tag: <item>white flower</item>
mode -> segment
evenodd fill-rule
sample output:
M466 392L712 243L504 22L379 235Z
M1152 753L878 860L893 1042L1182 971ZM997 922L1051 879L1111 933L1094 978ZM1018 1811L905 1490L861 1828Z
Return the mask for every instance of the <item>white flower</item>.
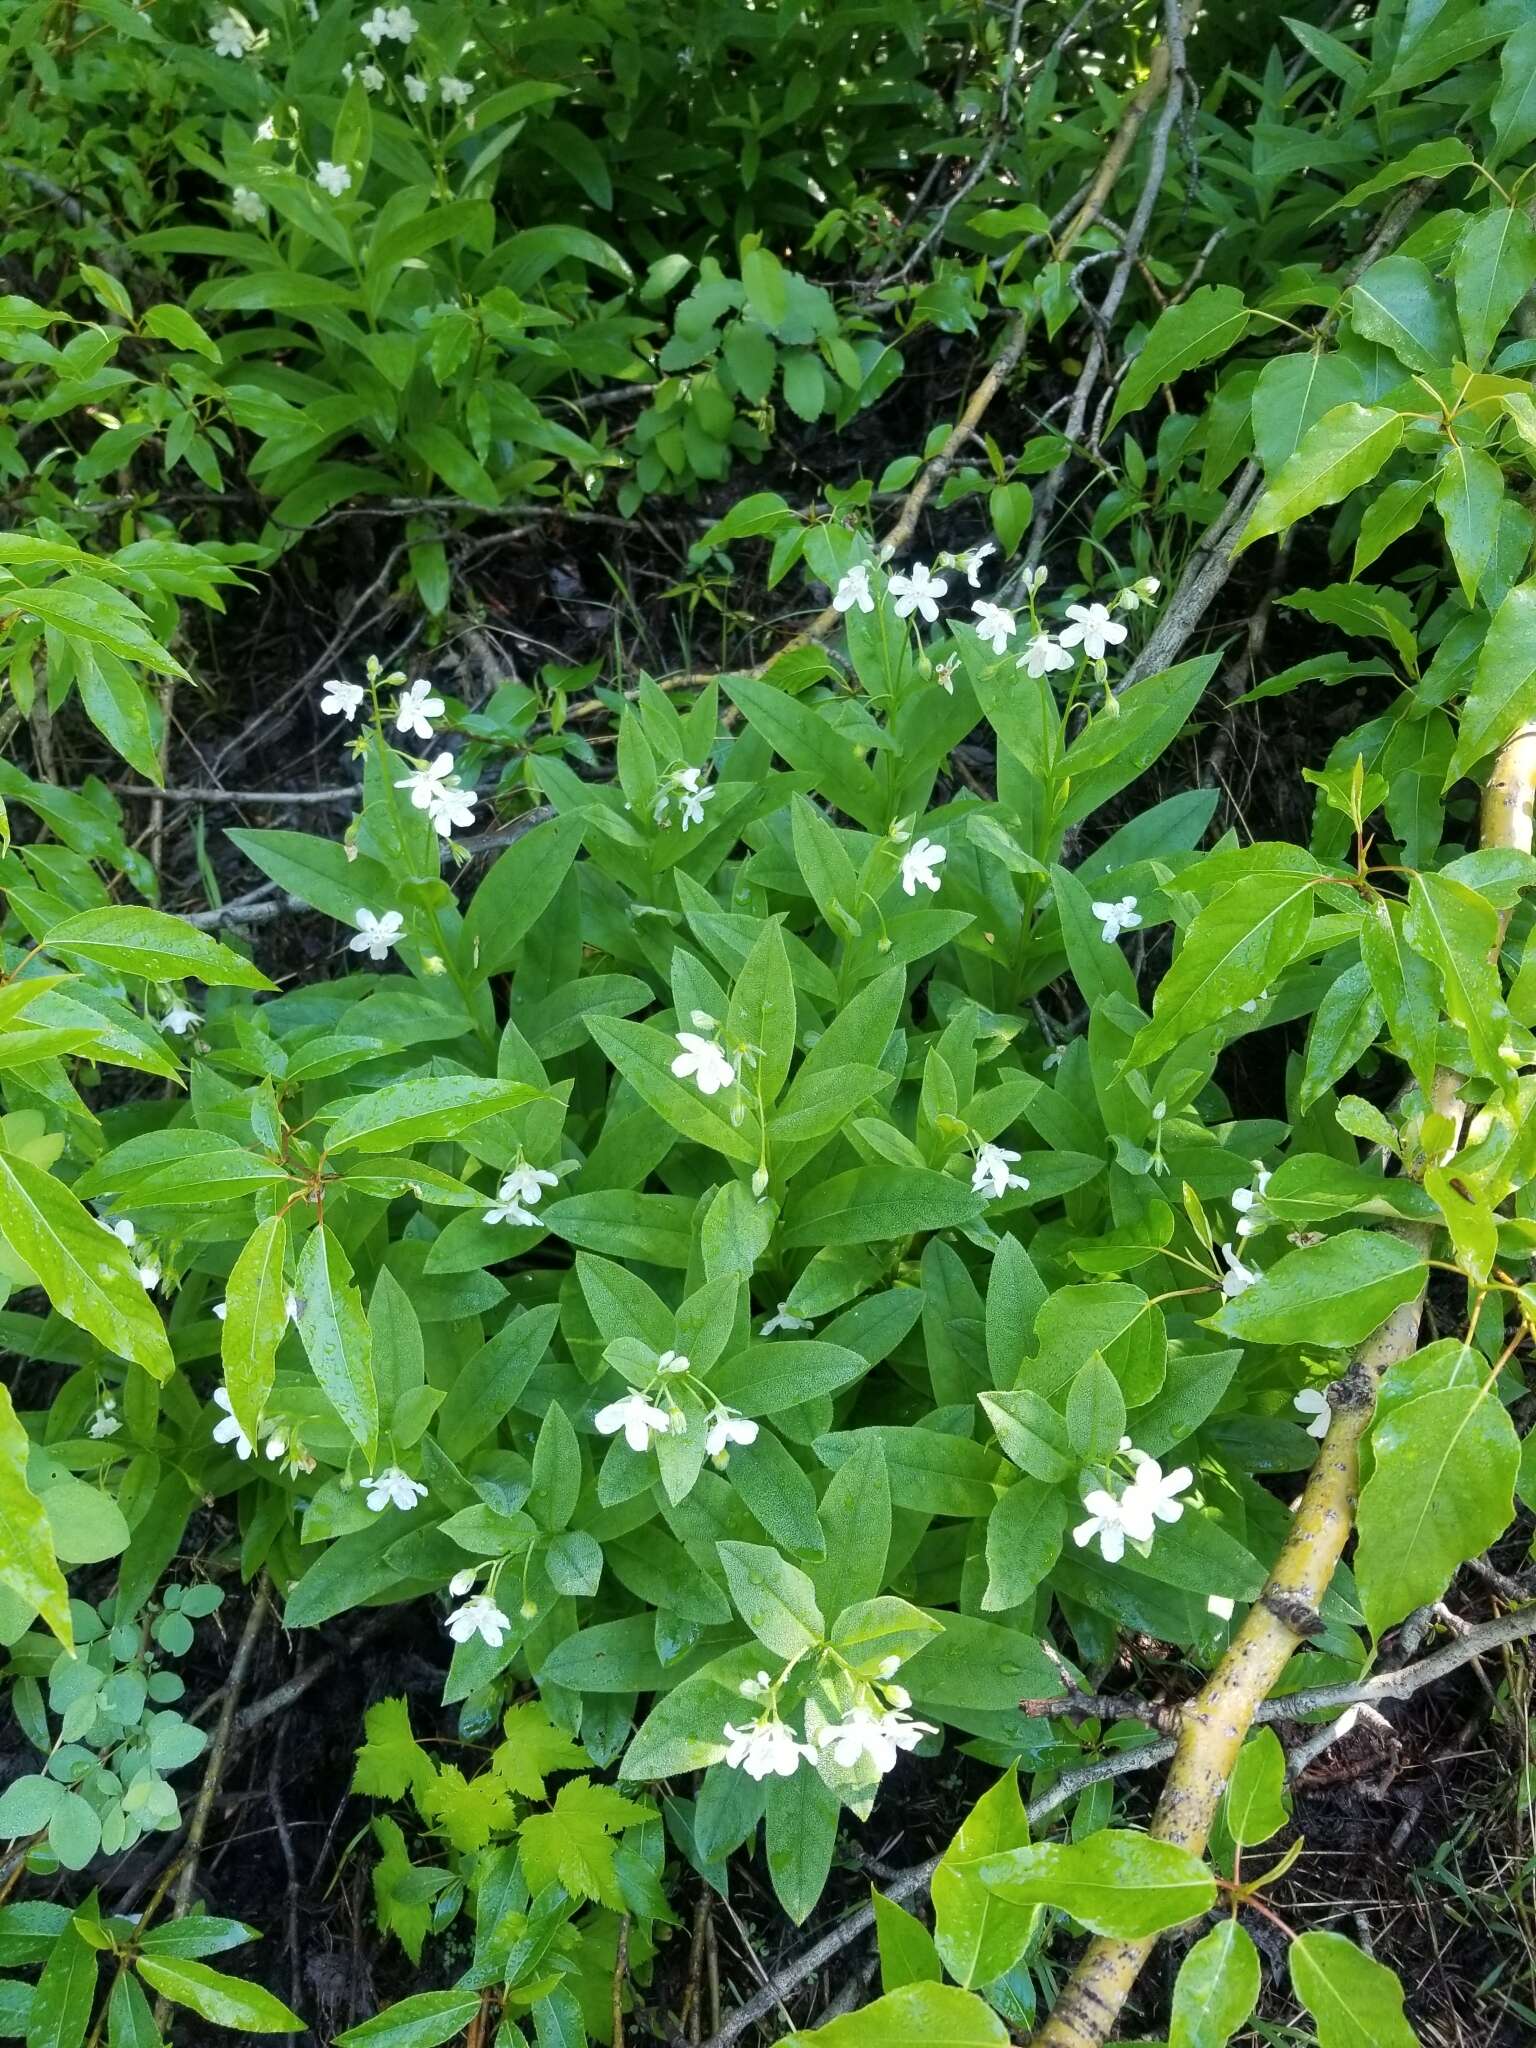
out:
M231 1444L241 1462L250 1460L255 1447L233 1414L231 1400L226 1386L220 1385L212 1395L214 1405L222 1411L222 1419L216 1423L212 1433L214 1442Z
M1118 593L1117 602L1124 611L1133 612L1144 606L1150 606L1160 590L1160 580L1154 576L1147 576L1136 581Z
M1237 1227L1240 1235L1250 1234L1256 1225L1248 1220L1250 1212L1262 1206L1264 1197L1271 1175L1259 1162L1255 1160L1255 1178L1252 1187L1235 1190L1231 1197L1231 1205L1241 1219Z
M964 572L969 586L974 589L979 588L979 571L984 561L997 552L994 543L987 541L955 559L955 566Z
M103 1439L116 1433L121 1427L121 1420L115 1412L117 1406L115 1397L110 1394L104 1394L91 1416L87 1431L88 1436L94 1439Z
M447 1617L445 1625L454 1643L465 1644L477 1635L491 1648L500 1649L510 1625L509 1618L488 1594L479 1594L467 1600Z
M444 700L435 695L429 681L418 679L402 692L395 706L395 725L397 732L413 734L425 742L433 737L432 719L442 714L445 708Z
M404 923L402 914L392 909L379 916L365 906L359 906L354 913L359 931L348 941L348 949L357 953L365 953L376 962L386 958L391 947L398 943L403 933Z
M1230 1597L1218 1594L1211 1594L1207 1600L1207 1609L1213 1616L1224 1621L1231 1621L1235 1610L1235 1601Z
M1305 1388L1296 1394L1293 1400L1293 1407L1301 1414L1312 1418L1306 1425L1308 1433L1319 1440L1326 1435L1332 1415L1332 1410L1325 1393L1317 1388Z
M289 1435L284 1427L272 1431L265 1443L265 1456L269 1461L277 1462L287 1458L286 1469L290 1479L316 1470L316 1460L296 1444L291 1446Z
M916 611L929 623L935 623L939 616L938 599L946 593L948 587L946 579L933 576L927 564L916 563L909 574L897 574L890 579L889 590L895 601L895 611L898 618L908 618Z
M686 767L679 770L673 779L673 784L680 801L681 825L685 834L692 825L702 825L704 821L703 805L719 794L715 788L699 785L704 770L693 767Z
M314 180L330 197L339 198L351 188L352 176L349 169L328 159L321 159L317 165Z
M854 1768L865 1756L882 1776L894 1768L900 1750L914 1750L925 1734L938 1732L932 1725L915 1720L899 1708L881 1714L862 1704L850 1707L841 1723L827 1725L818 1730L817 1741L824 1750L830 1747L835 1763L846 1769Z
M151 1257L144 1263L138 1265L136 1269L139 1282L146 1292L153 1292L161 1281L161 1269L157 1260Z
M708 1418L705 1441L706 1453L712 1458L718 1458L732 1445L749 1446L756 1441L759 1431L757 1422L743 1417L727 1407L717 1406Z
M429 808L430 821L441 838L449 839L454 829L467 830L475 824L475 807L478 800L475 791L462 789L456 777L450 777L437 801Z
M989 642L995 655L1004 654L1009 641L1017 630L1017 623L1013 612L988 600L975 600L971 608L978 620L977 631L983 642Z
M727 1723L723 1732L730 1742L723 1762L731 1769L745 1768L749 1777L758 1782L771 1774L786 1778L792 1776L802 1759L814 1763L816 1753L810 1745L798 1742L789 1728L779 1720L769 1720L751 1724L744 1730Z
M512 1200L532 1206L541 1200L544 1189L558 1186L559 1176L556 1172L531 1166L520 1159L504 1178L498 1190L498 1197L503 1200Z
M875 608L875 599L870 585L868 564L862 562L853 564L842 576L832 598L833 608L841 614L855 608L864 613L872 613Z
M445 76L440 78L438 82L439 91L444 104L455 107L463 107L471 98L474 90L472 83L452 77Z
M1073 1541L1082 1548L1097 1536L1103 1560L1110 1563L1119 1562L1124 1554L1126 1537L1138 1542L1149 1540L1154 1532L1153 1515L1145 1500L1136 1494L1133 1486L1119 1499L1104 1489L1093 1489L1082 1496L1082 1504L1090 1517L1073 1529Z
M253 133L253 140L258 143L269 142L275 139L275 124L272 116L266 116L258 125Z
M760 1336L766 1337L778 1330L806 1329L813 1327L813 1319L800 1317L790 1311L786 1302L780 1301L775 1312L760 1328Z
M1032 678L1038 678L1053 671L1070 669L1073 664L1071 655L1047 632L1039 632L1030 639L1016 665L1025 669Z
M541 1228L538 1219L509 1192L510 1181L504 1181L499 1189L496 1203L485 1211L482 1220L488 1226L494 1227L500 1224L507 1223L516 1227Z
M175 1003L165 1014L161 1020L161 1029L178 1036L184 1035L202 1021L200 1014L184 1003Z
M461 1599L473 1590L477 1576L477 1569L473 1567L466 1567L455 1574L450 1580L448 1590L452 1597Z
M1190 1468L1182 1466L1165 1475L1158 1461L1144 1452L1136 1455L1136 1474L1121 1504L1123 1513L1133 1497L1155 1519L1170 1524L1178 1521L1185 1510L1178 1496L1192 1485L1193 1474Z
M1257 997L1248 999L1238 1005L1239 1013L1252 1015L1256 1014L1261 1004L1269 999L1270 991L1266 988L1259 992Z
M332 678L324 684L319 708L324 715L341 715L349 724L353 721L365 698L365 686Z
M385 34L404 44L409 43L417 33L419 24L408 6L401 5L390 8L387 13Z
M375 1476L369 1476L363 1480L368 1510L377 1514L390 1505L403 1512L411 1511L419 1500L427 1497L428 1489L424 1484L412 1479L397 1466L391 1465Z
M232 10L228 10L214 21L209 32L210 41L216 54L226 58L243 59L257 42L255 32L243 16Z
M1137 897L1128 895L1115 902L1092 902L1091 907L1092 914L1101 921L1101 937L1105 943L1115 943L1122 931L1138 928L1143 923L1137 907Z
M1227 1269L1222 1281L1222 1292L1224 1297L1230 1300L1241 1294L1261 1277L1259 1269L1246 1266L1237 1256L1231 1243L1225 1243L1219 1248Z
M691 1369L691 1363L686 1355L668 1348L660 1354L657 1363L658 1371L663 1374L680 1375L688 1373Z
M431 762L396 780L395 787L408 790L413 807L427 812L443 802L453 767L453 756L445 750Z
M670 1416L639 1391L633 1391L596 1412L594 1419L596 1428L602 1435L613 1435L622 1430L626 1442L633 1451L643 1453L649 1449L651 1434L667 1434L670 1428Z
M736 1068L717 1041L691 1032L677 1032L674 1037L683 1050L671 1063L671 1072L679 1079L694 1078L701 1094L711 1096L732 1085L736 1079Z
M1010 1189L1025 1191L1030 1187L1029 1178L1011 1173L1010 1169L1021 1157L1020 1153L1003 1148L994 1143L981 1143L976 1152L971 1183L973 1192L984 1194L990 1200L1001 1196Z
M236 218L250 224L258 224L266 217L266 204L254 190L244 185L236 185L231 193L231 208Z
M742 1680L737 1688L739 1693L743 1698L752 1699L763 1697L773 1688L769 1673L765 1670L759 1670L755 1677Z
M908 897L914 897L918 887L922 886L936 893L941 885L937 870L947 857L947 849L923 836L917 839L902 856L900 867L901 887Z
M1121 644L1128 637L1128 628L1114 619L1104 605L1096 603L1087 606L1069 605L1066 609L1068 619L1072 622L1060 633L1060 642L1063 648L1081 644L1088 658L1097 661L1104 660L1108 646Z
M402 81L408 98L412 104L419 105L424 104L429 94L428 83L413 73L405 73Z
M373 93L383 89L386 83L386 73L372 60L363 62L357 74L367 93Z
M376 7L371 15L361 25L360 31L363 37L376 48L389 34L388 14L383 7Z

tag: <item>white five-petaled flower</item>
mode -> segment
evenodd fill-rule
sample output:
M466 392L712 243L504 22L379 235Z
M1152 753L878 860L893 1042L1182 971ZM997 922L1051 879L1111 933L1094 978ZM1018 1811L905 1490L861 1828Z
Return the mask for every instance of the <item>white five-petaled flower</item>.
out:
M501 1224L538 1229L542 1227L537 1217L518 1199L512 1189L512 1176L499 1186L496 1202L483 1213L482 1222L491 1228Z
M370 94L382 90L387 81L385 72L373 60L367 60L359 67L357 75L365 90Z
M816 1753L810 1745L799 1742L785 1724L777 1720L764 1720L740 1730L728 1722L723 1729L729 1745L723 1762L731 1769L744 1769L753 1780L760 1781L770 1775L791 1777L802 1760L814 1762Z
M848 1709L841 1723L822 1726L816 1737L822 1749L831 1749L833 1759L841 1768L852 1769L865 1756L882 1777L894 1768L900 1751L915 1749L925 1734L938 1732L934 1726L914 1719L898 1707L879 1714L866 1704L858 1704Z
M997 552L994 542L986 541L956 559L955 566L964 572L969 588L979 588L979 572L984 561Z
M1225 1299L1234 1299L1261 1278L1259 1268L1247 1266L1237 1255L1231 1243L1224 1243L1220 1248L1221 1256L1227 1269L1222 1279L1222 1292Z
M457 776L450 776L437 800L429 809L430 821L441 838L448 839L455 829L466 830L474 825L477 796L473 790L466 790L459 783ZM442 971L432 968L428 962L428 971Z
M1137 907L1137 898L1130 894L1114 902L1092 902L1091 907L1092 914L1101 921L1101 937L1105 943L1114 943L1123 931L1135 929L1143 923Z
M355 913L358 931L348 942L348 949L357 953L367 953L372 960L380 961L386 958L391 947L398 943L403 934L404 922L402 914L392 909L378 916L369 908L359 905Z
M774 1314L766 1320L760 1328L760 1337L766 1337L778 1330L804 1329L813 1327L813 1319L802 1317L790 1311L786 1302L780 1301Z
M690 766L679 769L673 779L673 789L679 800L682 831L686 833L691 826L702 825L704 821L704 805L719 793L715 788L701 785L702 769Z
M520 1159L503 1179L498 1192L501 1199L510 1199L532 1206L537 1205L542 1198L543 1189L557 1187L559 1180L558 1172L537 1168Z
M257 35L244 16L231 9L216 18L209 32L210 41L216 54L226 58L243 59L255 45Z
M596 1412L594 1425L602 1435L613 1435L622 1431L630 1450L641 1453L649 1450L651 1435L668 1434L672 1421L667 1413L638 1391L632 1391Z
M231 209L236 218L249 224L259 224L265 217L267 211L265 202L253 189L243 185L236 185L231 194Z
M213 1391L213 1404L222 1411L222 1419L216 1422L212 1433L214 1442L230 1444L241 1461L248 1461L253 1455L255 1447L232 1412L232 1406L227 1387L221 1385Z
M185 1003L175 1003L160 1020L162 1029L176 1036L184 1035L202 1021L199 1013Z
M105 1439L121 1429L121 1420L116 1413L116 1399L111 1393L105 1393L91 1415L87 1431L88 1436L94 1439Z
M324 684L319 708L323 714L334 716L341 715L349 724L353 721L365 698L366 692L363 685L332 678Z
M321 159L316 166L315 181L323 191L333 198L341 198L352 186L352 175L350 169L327 159Z
M1332 1410L1325 1393L1317 1388L1304 1388L1296 1394L1293 1400L1293 1407L1302 1415L1310 1416L1311 1420L1306 1424L1308 1434L1320 1440L1326 1435L1332 1416Z
M425 1484L410 1478L399 1466L390 1465L376 1475L371 1475L363 1480L368 1510L378 1514L388 1505L404 1513L412 1510L419 1500L427 1497L428 1490Z
M713 1410L707 1421L705 1442L706 1454L712 1458L720 1458L732 1445L749 1446L756 1441L759 1431L758 1422L741 1416L735 1411L722 1405Z
M408 790L413 808L430 812L445 800L453 767L453 756L444 750L432 761L396 780L395 787Z
M1032 678L1038 678L1053 671L1068 670L1073 666L1072 656L1047 632L1038 632L1028 642L1016 665L1025 669Z
M1178 1496L1189 1488L1193 1480L1192 1469L1183 1465L1165 1475L1158 1460L1145 1453L1137 1453L1135 1474L1121 1508L1133 1497L1156 1520L1171 1524L1178 1521L1184 1512L1184 1507Z
M376 48L383 40L391 39L407 44L417 32L418 24L409 7L399 6L388 8L377 6L372 13L361 25L361 34Z
M1017 630L1015 615L1008 609L988 600L975 600L971 608L977 619L977 631L984 644L989 642L995 655L1003 655L1009 641Z
M438 81L439 93L444 104L453 107L461 107L469 101L473 94L473 86L471 82L448 76L443 76Z
M500 1649L510 1626L509 1618L489 1595L481 1593L467 1600L447 1617L444 1625L454 1643L465 1644L477 1635L491 1648Z
M1026 1191L1030 1188L1029 1178L1012 1173L1011 1167L1019 1161L1021 1154L990 1142L984 1142L978 1146L975 1156L972 1179L972 1191L983 1195L989 1200L999 1198L1009 1190Z
M897 617L905 619L917 612L929 623L937 622L939 615L938 599L945 595L948 585L944 578L933 576L927 564L915 563L909 574L898 574L891 577L889 587Z
M947 849L924 836L915 840L902 857L900 866L901 888L908 897L914 897L918 887L922 886L936 893L940 886L940 878L937 871L947 857Z
M425 103L429 95L428 83L413 73L405 73L402 81L408 98L413 105L421 105Z
M736 1067L717 1041L692 1032L677 1032L674 1038L683 1049L671 1062L671 1072L679 1079L693 1078L701 1094L711 1096L733 1085L736 1079Z
M863 561L852 565L841 577L832 599L833 608L843 614L855 608L867 615L875 610L875 600L869 578L869 565Z
M1128 637L1128 628L1113 618L1105 605L1094 603L1086 606L1070 605L1065 608L1070 623L1060 633L1060 643L1064 648L1080 644L1089 660L1102 661L1105 657L1108 647L1122 643Z
M418 679L402 692L394 708L396 731L412 734L425 742L433 737L432 719L441 715L445 708L444 700L436 696L429 681Z
M1082 1505L1088 1512L1088 1519L1073 1528L1073 1541L1081 1548L1097 1537L1102 1557L1107 1563L1117 1563L1123 1558L1127 1536L1134 1541L1148 1541L1154 1533L1154 1520L1149 1504L1131 1487L1120 1499L1105 1489L1091 1489L1082 1496Z

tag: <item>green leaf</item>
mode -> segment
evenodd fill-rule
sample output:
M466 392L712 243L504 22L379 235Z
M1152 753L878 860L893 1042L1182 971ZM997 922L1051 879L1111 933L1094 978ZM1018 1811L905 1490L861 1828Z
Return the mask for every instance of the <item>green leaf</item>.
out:
M818 1902L826 1881L836 1844L840 1801L813 1769L801 1768L788 1779L775 1776L768 1779L765 1801L765 1839L768 1867L777 1899L794 1922L802 1923Z
M1185 1849L1132 1830L1104 1829L1075 1844L1046 1843L1020 1848L981 1861L978 1874L983 1882L1012 1904L1056 1906L1096 1933L1126 1940L1142 1939L1181 1924L1210 1909L1216 1899L1215 1879L1200 1858Z
M945 1851L932 1880L936 1947L947 1971L966 1988L989 1984L1010 1971L1023 1955L1043 1918L1042 1906L1012 1904L982 1881L979 1869L991 1859L1029 1844L1029 1825L1018 1790L1016 1770L1010 1769L978 1800Z
M743 1620L766 1649L787 1660L817 1646L825 1636L826 1627L810 1578L766 1546L726 1540L717 1545L733 1600Z
M138 1363L157 1380L168 1380L175 1366L164 1328L124 1246L89 1213L59 1180L16 1154L0 1153L0 1238L34 1276L58 1312L90 1333L110 1353Z
M379 1404L372 1364L371 1333L349 1262L333 1231L320 1223L309 1234L299 1256L295 1283L300 1302L299 1334L315 1376L350 1435L370 1459L376 1450L379 1426Z
M1522 209L1495 206L1473 220L1462 233L1452 259L1451 272L1468 364L1476 370L1486 362L1510 317L1536 278L1536 233Z
M1241 292L1230 285L1198 286L1187 298L1163 311L1155 321L1141 350L1135 355L1117 393L1109 424L1111 428L1126 413L1141 408L1160 385L1171 383L1181 374L1225 354L1244 334L1250 317Z
M407 1702L402 1698L385 1698L368 1707L364 1715L365 1741L357 1751L351 1789L355 1793L391 1800L400 1800L409 1791L426 1790L435 1776L435 1767L412 1733Z
M1381 406L1369 407L1350 402L1327 413L1311 428L1264 493L1239 541L1236 552L1269 535L1279 533L1313 511L1340 500L1376 475L1400 443L1404 420L1396 411Z
M1319 2048L1417 2048L1416 2037L1403 2015L1403 1990L1395 1974L1341 1935L1314 1931L1297 1938L1290 1947L1289 1958L1293 1990L1316 2022Z
M446 1990L414 1994L394 2003L370 2019L335 2036L336 2048L437 2048L465 2030L481 2006L481 1993Z
M46 949L155 982L194 977L211 986L231 986L270 991L275 985L248 961L181 919L152 909L126 906L85 910L52 926L45 937Z
M614 1835L654 1817L654 1808L626 1798L612 1787L580 1776L563 1785L548 1812L527 1814L520 1825L519 1848L524 1878L535 1896L546 1884L557 1883L575 1900L595 1900L618 1912L625 1908L615 1863Z
M266 1990L192 1960L141 1956L135 1967L146 1982L174 2003L187 2007L208 2021L250 2033L292 2033L305 2031L305 2024L284 2003Z
M1022 1479L1000 1497L987 1521L986 1552L990 1577L982 1601L983 1611L994 1612L1021 1606L1033 1597L1060 1556L1069 1504L1059 1491Z
M30 1441L15 1413L8 1388L0 1382L0 1585L25 1603L29 1612L38 1612L66 1650L74 1646L67 1587L56 1558L54 1540L45 1509L26 1481Z
M1441 465L1436 492L1436 502L1464 598L1470 607L1474 602L1497 537L1504 486L1503 472L1491 458L1476 449L1458 445L1447 449Z
M887 1992L915 1983L942 1982L942 1968L932 1935L916 1916L872 1887L871 1903L875 1918L882 1987Z
M465 916L464 939L476 979L482 980L510 969L527 934L555 898L580 848L587 821L581 812L566 812L537 826L501 853L474 893Z
M1262 1843L1286 1824L1291 1806L1285 1790L1286 1758L1274 1730L1262 1727L1249 1736L1241 1749L1227 1787L1224 1810L1227 1826L1234 1842L1245 1848Z
M1223 2048L1256 2008L1261 1985L1261 1969L1257 1950L1245 1928L1234 1918L1219 1924L1192 1947L1180 1966L1173 1993L1168 2048Z
M749 1083L767 1104L776 1100L792 1059L795 1036L796 1010L795 990L781 927L776 919L766 921L734 984L726 1019L726 1042L755 1049L757 1061Z
M896 2044L923 2044L923 2048L1003 2048L1010 2038L1002 2019L981 1998L952 1986L926 1982L909 1984L815 2030L785 2035L779 2048L803 2048L803 2044L817 2044L817 2048L896 2048Z
M1374 1462L1359 1501L1354 1572L1367 1622L1376 1638L1416 1607L1440 1599L1458 1565L1483 1552L1504 1533L1514 1515L1513 1488L1520 1461L1520 1440L1494 1389L1486 1385L1452 1387L1392 1406L1375 1424L1370 1439Z
M1175 959L1159 986L1153 1001L1153 1021L1137 1035L1130 1057L1140 1067L1173 1050L1196 1031L1233 1014L1273 985L1308 940L1317 894L1318 869L1299 849L1286 849L1295 859L1276 871L1250 873L1237 880L1198 912L1183 934Z
M967 1182L925 1167L883 1166L860 1167L808 1186L793 1204L780 1240L785 1247L820 1247L886 1241L971 1223L979 1219L984 1204Z
M1428 371L1448 366L1458 354L1460 338L1451 293L1415 258L1396 253L1370 265L1352 289L1349 301L1350 323L1363 338L1382 344L1411 370Z
M741 1162L756 1165L759 1149L745 1127L732 1124L729 1105L739 1097L735 1087L708 1098L702 1095L693 1082L673 1076L672 1061L680 1055L677 1042L654 1027L624 1019L587 1016L587 1028L605 1054L644 1102L678 1134Z
M259 1222L237 1258L228 1281L221 1337L221 1360L233 1415L252 1443L257 1442L263 1410L275 1378L275 1355L287 1324L285 1268L288 1242L287 1215L280 1213Z
M1536 714L1536 583L1533 579L1509 591L1495 611L1478 658L1474 679L1462 707L1459 736L1444 782L1447 789L1485 757L1499 749Z
M450 1139L482 1121L539 1098L540 1090L517 1082L458 1075L393 1083L343 1102L326 1130L325 1149L330 1156L347 1150L369 1154L392 1152L416 1143Z
M1497 142L1496 160L1510 156L1536 137L1536 21L1525 21L1504 43L1500 53L1501 81L1490 110Z
M497 1775L508 1788L525 1798L542 1802L546 1797L545 1778L553 1772L579 1769L588 1762L585 1752L566 1732L555 1727L541 1701L532 1699L510 1705L503 1718L503 1739L493 1752L492 1763Z
M55 1935L33 1997L26 2034L27 2048L79 2048L85 2036L96 1992L98 1953L84 1938L73 1919Z
M1427 1282L1427 1263L1418 1251L1389 1232L1350 1230L1285 1255L1254 1284L1226 1304L1214 1320L1218 1329L1245 1341L1278 1344L1310 1343L1337 1348L1363 1341L1396 1309L1415 1298Z
M1495 963L1500 935L1498 913L1485 897L1449 875L1420 871L1411 878L1403 932L1407 944L1440 971L1447 1014L1465 1031L1480 1072L1498 1080L1508 1072L1501 1053L1510 1019Z

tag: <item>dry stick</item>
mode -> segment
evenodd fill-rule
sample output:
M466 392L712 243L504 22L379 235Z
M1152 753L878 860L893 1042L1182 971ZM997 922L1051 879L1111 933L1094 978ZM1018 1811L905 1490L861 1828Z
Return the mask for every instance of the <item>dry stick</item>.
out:
M242 805L246 804L290 807L331 805L343 802L359 803L363 794L361 785L338 786L309 791L232 790L202 785L175 785L158 788L148 784L112 781L106 786L116 794L152 801Z
M623 1997L628 1967L628 1951L631 1916L627 1911L621 1915L617 1938L616 1953L612 1979L612 2048L625 2048L624 2015Z
M1395 1311L1363 1346L1351 1368L1332 1388L1330 1425L1267 1583L1205 1687L1183 1710L1178 1748L1150 1828L1152 1837L1203 1854L1216 1811L1247 1733L1300 1643L1318 1628L1317 1613L1354 1525L1361 1443L1373 1416L1380 1377L1417 1348L1425 1291ZM1099 1937L1091 1941L1036 2041L1036 2048L1102 2048L1155 1944L1155 1937L1128 1942ZM1482 818L1482 845L1531 852L1533 838L1532 807L1536 791L1536 730L1518 734L1502 751L1486 790ZM1443 1070L1436 1077L1433 1106L1439 1114L1456 1115L1458 1077ZM1402 1224L1395 1233L1426 1258L1432 1241L1431 1226ZM1383 1674L1388 1697L1395 1674Z
M1108 356L1108 329L1129 284L1164 181L1172 132L1179 116L1185 92L1184 33L1198 11L1198 0L1191 0L1189 23L1185 21L1181 0L1165 0L1165 39L1159 46L1147 83L1166 95L1152 137L1147 174L1103 300L1092 314L1095 332L1080 372L1062 434L1070 449L1080 445L1091 399ZM1037 565L1059 491L1072 459L1070 451L1042 482L1037 499L1025 565L1031 571Z

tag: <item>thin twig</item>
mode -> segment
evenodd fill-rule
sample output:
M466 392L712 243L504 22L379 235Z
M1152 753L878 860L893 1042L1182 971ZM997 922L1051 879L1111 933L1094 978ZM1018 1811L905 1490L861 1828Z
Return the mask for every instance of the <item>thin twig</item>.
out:
M175 785L157 789L153 785L112 781L107 785L114 793L132 798L177 802L282 807L320 806L360 802L363 793L360 785L337 786L310 791L280 790L230 790L208 785Z

